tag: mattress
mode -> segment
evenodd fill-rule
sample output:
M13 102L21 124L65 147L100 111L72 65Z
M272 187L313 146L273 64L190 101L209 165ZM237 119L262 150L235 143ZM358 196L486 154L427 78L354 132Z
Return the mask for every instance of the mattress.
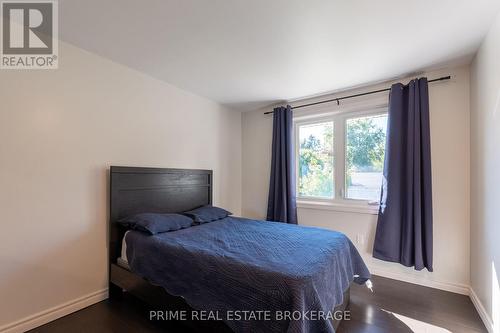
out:
M126 231L122 239L121 251L121 255L117 260L117 264L122 267L128 269L130 269L128 262L127 256L127 252L126 235L131 231Z
M332 323L327 317L318 320L308 320L304 317L281 320L278 314L282 312L327 314L344 300L344 294L352 281L362 284L370 278L370 274L356 248L344 234L330 230L273 222L228 217L224 219L171 232L161 233L153 236L137 231L132 231L127 236L129 270L153 284L162 287L171 295L182 296L192 308L220 314L222 319L234 332L335 332ZM254 320L250 318L239 320L224 316L237 311L249 311L255 313L265 310L273 317L268 320Z

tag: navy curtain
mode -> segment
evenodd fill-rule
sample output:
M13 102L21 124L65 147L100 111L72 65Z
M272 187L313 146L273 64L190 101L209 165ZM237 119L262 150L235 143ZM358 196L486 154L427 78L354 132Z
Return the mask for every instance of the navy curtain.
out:
M274 109L273 114L273 128L272 151L271 172L268 201L267 220L274 221L279 221L293 224L297 224L295 174L294 150L292 112L291 106L287 105L287 107L279 107Z
M388 124L384 171L384 178L373 253L374 257L383 260L397 262L409 267L414 266L417 271L427 267L427 271L432 271L433 241L431 163L429 115L428 83L426 78L413 80L406 86L399 83L392 86L390 92Z

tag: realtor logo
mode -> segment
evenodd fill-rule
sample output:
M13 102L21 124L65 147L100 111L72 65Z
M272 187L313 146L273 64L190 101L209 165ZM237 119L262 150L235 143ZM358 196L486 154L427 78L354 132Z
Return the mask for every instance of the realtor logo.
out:
M57 14L57 1L35 1L1 1L1 8L2 29L1 38L1 54L0 68L5 69L55 69L58 65L58 37Z

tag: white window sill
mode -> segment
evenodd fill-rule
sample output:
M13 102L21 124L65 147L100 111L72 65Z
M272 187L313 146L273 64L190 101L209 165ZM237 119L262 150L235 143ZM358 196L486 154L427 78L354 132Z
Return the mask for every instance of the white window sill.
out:
M370 205L363 203L358 204L338 203L331 202L311 201L301 201L297 200L297 207L302 209L325 210L363 214L377 215L379 207L376 205Z

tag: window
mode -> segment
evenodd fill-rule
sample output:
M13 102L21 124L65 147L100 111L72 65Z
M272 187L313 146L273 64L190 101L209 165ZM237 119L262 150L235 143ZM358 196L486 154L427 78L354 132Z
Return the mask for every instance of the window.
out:
M387 123L387 114L385 109L379 110L337 114L331 116L305 120L296 119L295 124L297 172L297 194L299 200L308 201L323 201L335 203L367 203L379 201L382 182Z
M299 143L298 192L301 197L334 198L334 165L333 142L333 121L325 122L299 125Z
M345 170L345 176L346 198L373 201L379 201L382 182L382 176L384 159L387 121L387 115L378 115L374 116L370 116L346 119Z

